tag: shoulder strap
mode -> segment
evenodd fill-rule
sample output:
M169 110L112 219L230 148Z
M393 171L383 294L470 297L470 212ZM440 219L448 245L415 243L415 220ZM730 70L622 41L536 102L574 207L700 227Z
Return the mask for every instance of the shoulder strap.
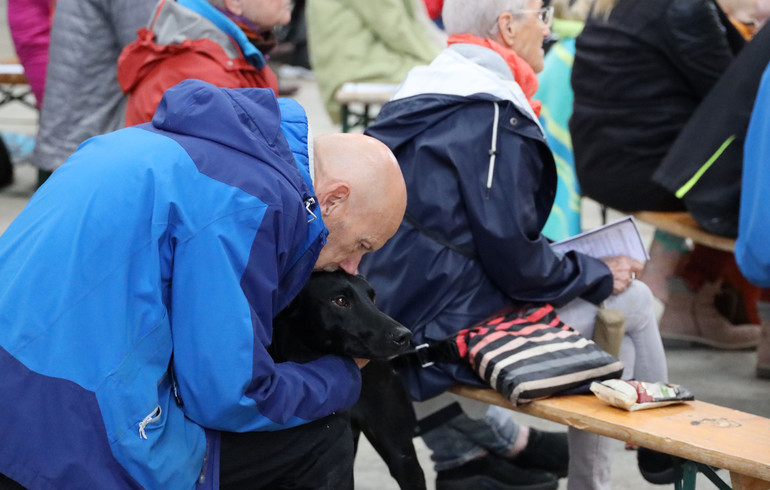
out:
M404 218L404 220L414 227L417 231L438 243L472 260L477 260L478 258L475 252L466 248L461 247L450 242L438 233L426 228L415 219L410 213L406 212Z

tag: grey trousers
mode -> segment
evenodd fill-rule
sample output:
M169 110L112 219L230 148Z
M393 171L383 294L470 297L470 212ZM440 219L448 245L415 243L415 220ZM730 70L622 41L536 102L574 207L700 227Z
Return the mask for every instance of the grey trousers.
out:
M653 297L648 287L640 281L634 281L629 288L617 295L613 295L605 301L605 308L623 310L626 318L624 339L621 345L620 358L624 365L623 379L668 382L667 363L653 308ZM576 429L570 427L569 432L570 461L569 465L568 490L607 490L611 488L611 473L612 453L622 442ZM556 309L562 320L580 332L584 337L591 338L593 334L594 322L598 307L581 299L576 299L564 307Z

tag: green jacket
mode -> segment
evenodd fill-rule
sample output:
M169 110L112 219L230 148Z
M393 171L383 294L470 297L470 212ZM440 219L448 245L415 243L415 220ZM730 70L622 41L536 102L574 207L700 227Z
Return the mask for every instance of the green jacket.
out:
M420 65L427 65L438 55L442 48L438 39L431 31L428 18L416 10L422 6L413 0L379 0L375 2L355 0L313 0L307 3L307 25L311 63L318 83L322 98L333 121L339 123L339 107L334 100L334 94L344 82L400 83L411 68Z

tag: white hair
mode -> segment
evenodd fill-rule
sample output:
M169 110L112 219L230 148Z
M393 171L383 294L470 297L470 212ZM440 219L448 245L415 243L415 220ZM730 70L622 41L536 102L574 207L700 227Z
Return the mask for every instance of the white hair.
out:
M499 16L506 11L524 10L528 8L529 0L445 0L442 13L442 18L446 32L450 35L468 33L484 38L490 37L490 32L496 32L495 26Z

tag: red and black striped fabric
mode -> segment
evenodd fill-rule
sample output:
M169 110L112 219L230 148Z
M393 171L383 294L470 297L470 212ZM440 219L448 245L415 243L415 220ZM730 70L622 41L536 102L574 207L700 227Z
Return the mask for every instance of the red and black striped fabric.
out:
M622 363L563 322L550 305L513 309L497 314L478 325L458 332L455 339L460 356L469 362L474 371L488 384L515 405L565 392L589 387L590 382L621 377L623 367Z

